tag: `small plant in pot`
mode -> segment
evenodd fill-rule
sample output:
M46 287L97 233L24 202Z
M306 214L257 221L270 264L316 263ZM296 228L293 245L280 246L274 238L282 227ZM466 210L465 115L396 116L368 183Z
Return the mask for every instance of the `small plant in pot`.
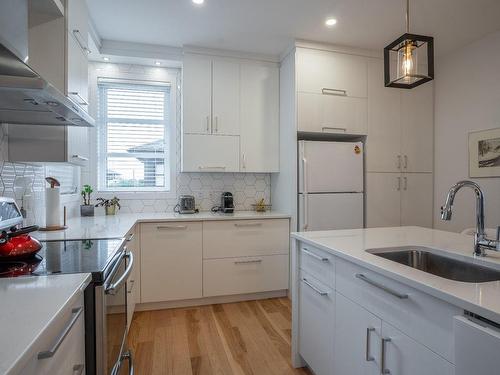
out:
M115 215L116 213L116 208L120 209L121 207L119 203L119 199L116 196L111 199L97 198L98 203L94 206L97 207L104 207L106 215Z
M94 216L94 205L91 204L91 195L93 192L92 186L88 185L84 185L81 192L81 195L83 199L83 203L80 207L81 216L84 217L90 216Z

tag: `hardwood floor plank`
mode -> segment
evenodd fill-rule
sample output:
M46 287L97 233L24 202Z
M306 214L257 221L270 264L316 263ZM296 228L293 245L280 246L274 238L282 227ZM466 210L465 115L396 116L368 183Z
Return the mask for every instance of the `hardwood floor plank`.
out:
M312 374L306 369L294 369L290 364L291 351L290 346L291 338L291 305L287 297L274 299L165 310L138 312L134 315L127 342L134 353L136 375L292 375L297 374L308 375Z

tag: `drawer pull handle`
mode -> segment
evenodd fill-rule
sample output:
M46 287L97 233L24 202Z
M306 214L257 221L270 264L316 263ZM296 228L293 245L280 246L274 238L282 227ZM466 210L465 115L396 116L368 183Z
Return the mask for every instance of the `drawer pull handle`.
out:
M237 227L257 227L262 226L262 223L235 223L234 226Z
M249 264L258 263L262 263L262 259L257 259L259 260L253 260L239 261L235 261L234 264Z
M335 127L323 126L322 129L323 132L325 132L325 130L331 130L338 131L347 132L347 128L339 127Z
M129 294L131 294L135 284L135 280L129 280L128 282L130 286L129 290L126 292Z
M73 367L73 374L77 375L81 375L82 374L85 367L83 364L78 364Z
M224 170L227 168L224 166L198 166L199 170Z
M391 373L389 369L386 368L386 343L391 342L391 339L389 338L382 338L381 341L381 355L380 368L380 372L382 375L389 374Z
M375 360L375 358L369 353L371 352L370 347L370 340L371 332L374 332L376 328L370 327L366 329L366 349L365 358L367 362L370 362Z
M45 359L53 357L63 342L70 332L72 328L76 323L78 319L83 311L83 307L79 307L72 310L73 317L69 323L65 328L59 337L54 345L50 350L39 352L37 357L40 361L40 359Z
M343 96L347 96L347 92L346 90L338 89L326 88L322 88L322 94L327 95Z
M305 254L309 256L322 262L326 263L330 262L329 258L326 257L322 257L311 252L306 248L303 248L302 251Z
M328 296L329 293L321 290L309 282L306 278L302 278L302 282L305 284L317 293L322 296Z
M391 289L384 285L367 277L363 274L359 273L355 275L355 277L365 282L382 290L400 299L407 299L409 298L408 294L400 293L392 289Z
M157 226L157 230L183 230L187 229L187 225L167 225L163 226Z

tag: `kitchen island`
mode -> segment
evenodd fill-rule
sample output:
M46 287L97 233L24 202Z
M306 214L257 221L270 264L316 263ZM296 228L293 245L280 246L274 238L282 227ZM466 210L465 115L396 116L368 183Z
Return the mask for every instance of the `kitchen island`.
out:
M473 316L487 321L487 334L500 337L492 326L500 322L500 281L493 281L478 283L455 281L413 268L373 254L371 249L404 249L419 248L451 258L500 270L500 255L491 251L486 258L472 257L473 239L469 236L418 227L398 227L298 233L291 234L295 241L292 252L293 348L293 361L296 366L309 365L317 374L378 373L419 374L454 374L461 374L462 363L467 356L462 353L480 353L482 348L470 350L465 342L456 343L460 326L466 330L473 324L471 335L482 329L482 324L476 324L463 316ZM466 361L473 364L477 358L468 357Z

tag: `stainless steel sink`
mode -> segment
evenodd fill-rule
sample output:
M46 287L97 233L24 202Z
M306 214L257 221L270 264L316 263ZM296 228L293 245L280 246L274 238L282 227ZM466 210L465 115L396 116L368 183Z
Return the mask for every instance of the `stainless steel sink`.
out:
M463 261L440 255L425 249L426 248L398 248L372 249L367 251L375 255L413 268L451 280L473 283L479 283L500 280L500 271L495 269Z

